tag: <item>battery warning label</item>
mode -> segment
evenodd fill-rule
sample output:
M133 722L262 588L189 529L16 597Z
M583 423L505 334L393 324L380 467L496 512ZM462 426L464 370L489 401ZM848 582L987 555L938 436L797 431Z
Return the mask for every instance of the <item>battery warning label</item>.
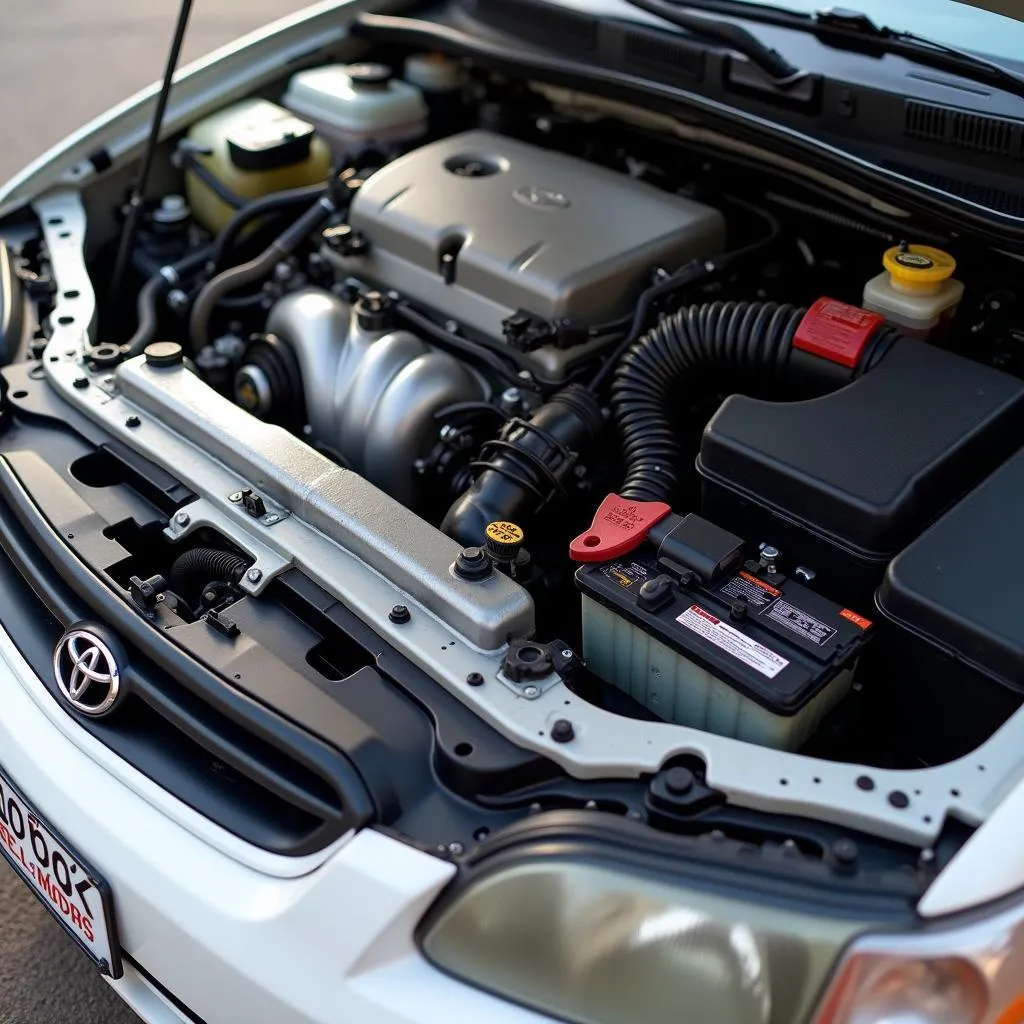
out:
M721 588L721 594L734 598L743 598L752 606L756 608L762 608L781 596L781 592L749 572L741 572Z
M634 562L627 563L623 562L617 562L602 568L603 575L627 589L635 583L646 581L649 572L644 566Z
M774 620L798 635L818 645L822 645L826 643L836 635L838 631L804 611L783 600L778 600L765 615Z
M697 605L693 605L675 619L679 624L689 629L768 678L775 678L790 662L775 652L747 636Z

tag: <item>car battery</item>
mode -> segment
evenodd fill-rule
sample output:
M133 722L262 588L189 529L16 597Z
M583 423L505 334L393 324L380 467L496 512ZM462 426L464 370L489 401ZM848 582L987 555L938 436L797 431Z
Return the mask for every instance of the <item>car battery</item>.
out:
M770 556L753 558L740 538L695 515L677 516L661 503L630 502L613 495L604 501L593 528L573 542L572 557L587 563L577 570L576 580L583 597L583 654L589 668L598 676L621 689L664 720L766 746L798 749L851 686L855 663L873 629L871 621L777 572Z

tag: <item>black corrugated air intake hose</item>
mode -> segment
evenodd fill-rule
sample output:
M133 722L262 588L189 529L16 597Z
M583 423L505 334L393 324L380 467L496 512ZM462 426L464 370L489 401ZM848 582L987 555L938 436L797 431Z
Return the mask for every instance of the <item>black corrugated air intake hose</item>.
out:
M623 447L627 474L620 495L631 500L672 502L684 459L674 413L683 403L691 377L707 369L763 384L780 379L801 376L812 381L817 393L838 388L876 365L896 338L895 332L881 325L881 317L829 300L819 300L811 309L815 326L828 314L828 303L840 314L844 310L863 318L861 329L866 340L856 352L853 365L817 349L812 337L810 344L795 349L794 340L806 316L813 319L804 308L768 302L720 302L691 305L664 316L631 347L616 368L610 400Z
M209 583L218 582L238 583L251 562L236 554L218 549L205 547L191 549L177 558L173 564L168 579L168 588L179 595L189 595Z

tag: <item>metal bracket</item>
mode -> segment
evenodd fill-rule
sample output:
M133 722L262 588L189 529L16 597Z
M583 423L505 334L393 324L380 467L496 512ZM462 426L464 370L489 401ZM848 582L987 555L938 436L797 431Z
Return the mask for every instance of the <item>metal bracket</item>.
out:
M233 508L237 515L233 516L201 498L179 509L172 517L163 533L172 541L180 541L198 529L208 527L226 537L253 559L253 563L238 585L245 591L253 595L259 595L275 577L293 565L293 561L274 549L259 543L259 539L242 526L240 519L256 522L239 508Z

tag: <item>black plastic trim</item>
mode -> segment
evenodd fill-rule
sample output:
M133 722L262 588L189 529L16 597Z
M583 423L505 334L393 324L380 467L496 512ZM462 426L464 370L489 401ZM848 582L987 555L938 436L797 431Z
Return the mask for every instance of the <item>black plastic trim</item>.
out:
M375 818L376 807L359 773L344 754L308 732L302 723L295 723L234 688L202 665L135 611L100 578L93 574L57 535L23 487L7 459L0 456L0 494L25 534L21 540L14 531L4 531L4 547L37 594L66 624L85 618L98 618L130 646L141 651L160 673L165 673L180 689L147 687L144 676L137 685L153 708L200 744L282 799L296 801L295 811L324 818L323 825L304 835L301 842L287 842L284 836L259 838L251 835L242 837L277 853L300 856L318 850L351 829L362 827ZM333 801L302 791L304 787L268 771L245 747L247 734L323 782L325 791L337 794ZM237 742L226 741L223 729L210 729L187 707L191 697L238 727ZM180 778L170 789L192 806L204 806L203 793L182 793ZM90 723L74 715L85 728L100 728L102 721ZM60 578L54 587L53 572Z
M824 862L811 871L802 857L789 857L780 847L753 859L749 845L721 837L673 835L659 832L631 819L605 813L568 810L543 813L513 824L485 841L460 860L458 874L417 927L417 937L420 942L440 916L481 878L527 863L557 859L583 864L598 864L674 886L691 886L714 891L731 898L779 906L808 913L847 916L863 921L865 913L884 923L906 927L916 922L915 906L921 891L912 873L899 888L890 874L884 881L863 872L843 878Z

